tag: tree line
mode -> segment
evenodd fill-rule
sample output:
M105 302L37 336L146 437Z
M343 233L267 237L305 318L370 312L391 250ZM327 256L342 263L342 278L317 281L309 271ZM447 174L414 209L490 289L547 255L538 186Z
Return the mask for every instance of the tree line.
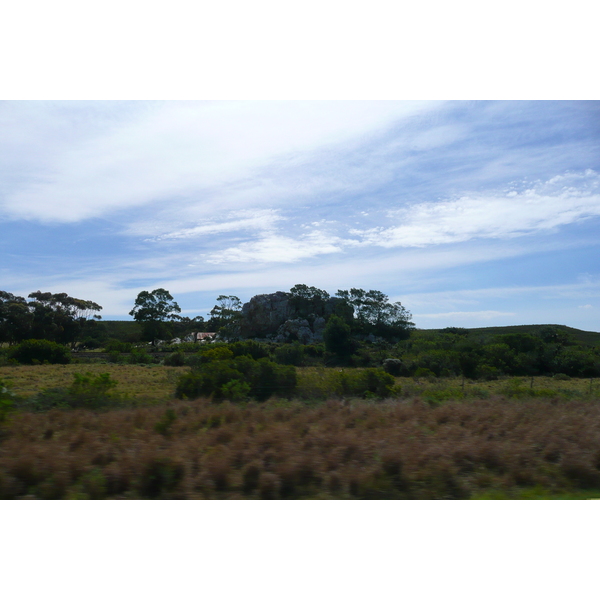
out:
M285 344L270 342L264 346L268 355L278 363L296 365L341 365L369 368L383 365L392 375L441 377L461 375L473 379L488 379L504 376L564 375L572 377L600 377L600 347L582 344L557 326L546 326L533 333L503 333L484 338L466 329L458 328L430 331L415 330L410 313L400 302L391 302L383 292L355 288L339 290L334 297L324 290L298 283L285 293L295 316L309 321L323 317L326 321L322 341L307 345L291 339ZM25 298L0 290L0 344L14 346L28 340L43 340L71 347L105 348L111 345L107 329L100 320L101 306L92 301L74 298L65 293L42 292L38 290ZM243 318L242 303L237 296L219 295L209 317L181 317L179 305L166 289L139 292L130 314L140 327L136 341L168 340L199 331L219 332L221 343L239 340L240 324ZM113 334L112 342L136 342L125 335ZM183 364L183 357L178 355L175 364ZM38 352L33 346L27 352Z
M80 338L83 332L93 326L101 317L98 313L102 310L101 306L90 300L85 300L72 297L65 293L40 292L39 290L28 295L29 300L5 291L0 291L0 344L5 343L13 345L28 339L44 339L61 344L72 345Z

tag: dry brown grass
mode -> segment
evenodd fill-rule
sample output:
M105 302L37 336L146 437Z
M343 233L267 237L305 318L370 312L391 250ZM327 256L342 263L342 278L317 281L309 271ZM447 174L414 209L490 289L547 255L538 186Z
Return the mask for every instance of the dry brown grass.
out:
M51 411L41 414L14 414L0 443L0 498L108 498L273 499L315 498L378 499L434 499L484 497L542 497L579 494L597 495L600 488L600 402L494 399L447 403L434 407L417 400L378 403L329 401L311 408L299 402L270 401L264 404L217 405L201 400L96 413L89 411Z

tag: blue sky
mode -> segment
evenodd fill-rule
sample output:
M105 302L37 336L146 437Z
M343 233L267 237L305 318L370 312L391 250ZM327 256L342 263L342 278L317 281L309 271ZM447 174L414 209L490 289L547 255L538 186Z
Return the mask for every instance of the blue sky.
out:
M358 287L381 290L410 309L418 328L555 323L596 331L600 328L600 101L198 101L98 101L4 101L0 103L0 288L23 296L40 289L93 300L103 306L103 318L127 318L138 291L163 287L170 290L186 315L207 315L219 294L235 294L245 301L255 294L286 290L302 282L330 291Z

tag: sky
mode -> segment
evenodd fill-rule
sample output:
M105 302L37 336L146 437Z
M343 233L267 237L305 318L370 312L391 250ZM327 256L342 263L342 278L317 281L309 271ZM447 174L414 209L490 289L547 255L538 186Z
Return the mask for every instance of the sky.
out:
M103 319L127 319L140 290L169 289L186 316L207 315L219 295L237 295L244 303L256 294L287 290L300 282L332 293L353 287L380 290L410 310L417 328L466 327L552 323L593 331L600 330L600 102L591 100L455 101L336 100L308 101L32 101L4 100L0 106L0 289L25 296L36 290L62 292L101 304Z

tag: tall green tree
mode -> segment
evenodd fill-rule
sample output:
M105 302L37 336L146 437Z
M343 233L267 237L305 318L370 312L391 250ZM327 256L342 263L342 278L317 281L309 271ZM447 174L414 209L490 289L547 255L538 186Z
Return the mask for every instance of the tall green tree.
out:
M210 312L211 317L207 324L210 331L219 331L226 334L235 335L235 327L241 317L242 302L237 296L231 295L219 295L217 299L217 303Z
M13 295L12 293L0 290L0 344L5 343L12 345L30 337L30 333L32 322L32 314L30 307L25 298Z
M399 302L390 303L388 295L376 290L365 291L359 288L352 288L348 290L338 290L337 296L345 300L354 310L354 328L357 333L372 334L386 338L407 339L415 325L411 322L412 314Z
M330 296L328 292L312 286L308 286L304 284L297 284L290 289L289 296L289 301L295 312L301 318L307 318L312 315L317 316L324 316L326 303Z
M30 293L28 297L32 299L29 305L32 315L32 322L30 334L31 338L48 340L63 344L74 344L79 337L86 323L94 318L98 320L102 318L98 313L103 308L93 301L74 298L65 293L42 292L38 291Z
M326 350L336 355L340 360L344 361L348 360L350 356L354 351L356 345L352 339L350 326L340 317L336 315L332 315L328 321L323 334Z
M172 336L172 332L170 324L180 319L178 315L181 311L180 307L169 292L161 287L151 292L145 291L140 292L136 298L134 308L128 313L135 318L133 319L142 325L144 338L154 344L155 340L168 338Z

